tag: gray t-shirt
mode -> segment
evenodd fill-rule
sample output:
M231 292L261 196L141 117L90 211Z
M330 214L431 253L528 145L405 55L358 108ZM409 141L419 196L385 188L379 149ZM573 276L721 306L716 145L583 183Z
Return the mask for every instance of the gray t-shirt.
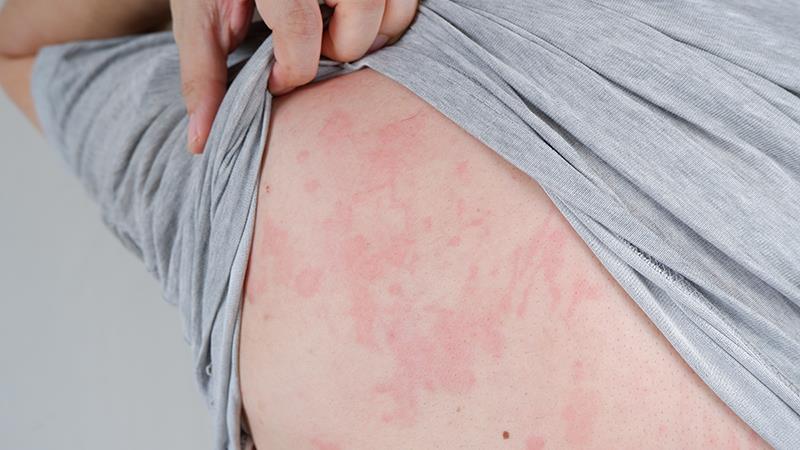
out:
M750 426L776 448L800 448L800 108L800 5L794 1L677 0L669 2L614 0L425 0L413 25L399 42L351 64L323 63L318 78L333 76L368 66L404 85L538 182L607 268L702 379ZM272 101L264 86L272 59L271 39L257 36L229 58L234 76L203 155L195 158L184 150L187 120L181 97L177 51L169 32L121 39L72 43L43 49L32 73L35 104L46 135L99 204L108 225L160 281L167 301L178 306L195 364L196 378L213 414L217 449L239 449L251 443L241 428L237 357L240 303L253 225L258 174Z

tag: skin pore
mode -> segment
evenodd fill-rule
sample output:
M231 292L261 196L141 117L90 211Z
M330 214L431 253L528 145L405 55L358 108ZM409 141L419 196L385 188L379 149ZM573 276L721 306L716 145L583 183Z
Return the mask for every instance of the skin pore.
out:
M257 217L246 286L240 346L240 376L245 413L258 448L319 450L435 448L450 449L641 448L765 448L769 447L721 402L693 372L599 262L536 183L401 86L370 70L365 70L307 87L276 100L259 189Z

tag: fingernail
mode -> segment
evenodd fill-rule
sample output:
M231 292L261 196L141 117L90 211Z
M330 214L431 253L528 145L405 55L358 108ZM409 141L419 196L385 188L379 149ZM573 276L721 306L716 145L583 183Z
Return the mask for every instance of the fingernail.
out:
M195 114L190 114L189 118L188 135L188 148L190 152L195 153L199 153L203 150L199 148L199 136L198 123L197 118Z
M388 41L389 40L389 36L382 34L378 34L369 49L367 53L372 52L380 48L385 45Z

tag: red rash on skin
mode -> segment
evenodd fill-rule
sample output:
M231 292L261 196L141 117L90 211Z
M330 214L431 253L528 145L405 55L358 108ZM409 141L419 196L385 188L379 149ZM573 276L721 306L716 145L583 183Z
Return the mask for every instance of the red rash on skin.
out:
M413 208L413 200L404 198L397 182L398 177L424 162L424 155L414 155L416 135L425 128L425 114L417 113L380 128L376 135L355 133L346 113L327 119L319 134L319 138L330 139L331 147L350 144L354 138L377 141L375 146L365 150L365 164L353 171L361 191L343 194L323 223L327 233L331 233L329 257L342 270L350 301L348 310L357 343L376 352L391 354L394 363L392 374L372 388L375 395L392 399L392 408L381 415L383 421L405 426L416 422L419 399L424 392L458 394L467 393L476 383L475 367L483 357L500 358L505 349L504 325L512 316L515 302L522 297L516 309L518 315L523 314L539 272L556 303L562 298L558 282L564 262L561 253L568 235L560 222L551 220L559 211L554 211L532 234L528 240L517 245L499 264L507 269L498 274L496 260L484 268L478 259L470 265L456 299L438 298L432 293L406 291L396 279L415 274L418 253L431 244L423 240L433 227L431 216L423 216ZM487 235L492 217L491 211L469 209L464 199L457 198L453 212L457 226L464 232L476 229ZM582 405L568 405L561 414L574 428L591 431L594 416ZM456 234L443 244L453 251L461 251L462 236ZM358 228L361 217L367 217L375 230ZM467 174L467 164L458 164L453 177ZM504 285L483 281L498 277L507 277ZM574 442L582 442L581 436L572 436ZM582 295L586 289L574 289Z
M585 369L582 361L576 360L572 366L572 378L575 383L578 383L584 380L586 376Z
M383 327L385 340L395 359L395 372L389 380L376 386L375 392L393 397L395 409L390 413L383 414L384 421L406 425L414 423L418 398L422 390L434 392L441 391L456 394L468 392L475 382L473 367L477 352L481 349L497 359L501 356L505 343L500 331L502 306L487 300L497 296L493 292L480 289L478 266L473 264L461 291L461 296L465 302L477 303L475 308L447 308L434 305L445 302L436 302L422 307L412 298L402 295L381 314L387 320ZM429 329L420 329L421 317L429 317L431 313L433 322Z
M419 131L424 127L427 122L427 112L423 109L419 109L418 111L404 118L389 124L381 128L378 132L379 143L384 147L395 146L399 141L400 145L398 150L408 152L407 144L412 143L414 138L419 135Z
M430 216L426 216L423 220L423 229L426 231L430 231L432 227L432 219Z
M561 299L562 295L558 282L559 275L563 271L562 267L564 262L563 251L568 235L566 230L560 229L558 223L553 223L553 218L558 216L559 212L553 209L529 243L528 256L533 257L537 254L547 255L547 258L539 258L535 265L535 270L541 274L551 299L549 307L553 312ZM522 303L518 305L517 312L518 317L524 316L533 281L531 281L525 289Z
M565 224L554 218L558 218L560 214L557 210L553 210L539 229L535 242L531 242L529 249L529 257L548 255L545 257L538 257L534 268L540 275L547 289L547 293L550 298L549 310L554 313L564 297L559 281L562 274L566 272L565 267L564 249L570 236ZM583 302L605 297L601 283L589 280L583 276L571 280L571 286L568 304L562 316L566 323L572 320L578 308ZM517 317L523 317L527 309L527 305L535 280L530 280L523 292L523 300L517 307Z
M326 441L318 437L316 437L311 439L311 443L314 447L315 450L341 450L341 447L337 444Z
M343 232L352 228L353 218L353 211L352 206L341 201L337 201L334 207L334 212L326 218L323 224L326 230L333 232L337 232L341 230Z
M581 277L572 281L572 291L564 317L565 321L568 321L572 319L579 304L584 301L588 301L597 298L597 291L601 286L589 282L586 278Z
M526 445L525 450L543 450L545 447L545 440L539 436L533 435L528 437L526 441Z
M408 165L409 154L413 148L413 139L425 126L424 114L418 113L381 128L377 134L378 146L367 154L368 165L363 170L365 190L352 195L349 202L337 201L334 211L324 222L326 229L339 236L340 248L336 250L345 268L351 292L351 304L350 313L355 322L357 342L372 347L376 347L373 327L378 310L376 302L370 288L373 282L384 273L386 266L413 272L415 259L411 253L414 243L414 225L408 205L398 197L395 179ZM397 210L404 219L400 230L387 229L379 242L371 242L362 234L352 236L354 209L377 207L385 214L387 195L390 208ZM321 138L332 139L334 144L353 137L352 123L343 111L328 118L319 134ZM334 125L341 128L334 132Z
M373 328L378 310L378 305L370 291L370 284L384 273L384 265L380 253L370 253L370 244L364 236L360 234L344 241L342 248L344 266L347 270L347 275L351 282L351 304L350 313L355 322L357 342L372 347L377 347L373 333Z
M322 269L316 268L307 268L302 271L296 276L294 288L297 293L304 298L308 298L312 297L318 293L320 289L322 275L323 273Z
M411 237L413 233L413 224L405 219L402 232L389 234L380 242L369 242L365 236L360 234L344 239L340 250L350 283L351 291L351 304L350 313L355 322L357 342L372 347L377 345L372 331L378 310L376 302L370 288L373 282L383 275L387 267L413 272L415 257L411 253L415 240ZM352 207L338 206L333 215L324 222L331 229L345 233L351 227L341 228L341 225L352 224ZM408 216L405 206L401 205L405 218Z
M399 289L392 290L401 297L388 307L380 305L364 291L356 296L359 314L355 317L361 342L368 331L383 330L385 344L392 352L395 362L395 372L389 380L376 386L376 393L388 395L394 400L395 409L383 416L384 421L404 425L414 423L418 397L422 391L441 391L456 394L467 392L476 382L473 366L480 351L494 358L501 358L505 344L501 329L512 308L512 297L518 292L524 278L532 276L532 257L536 255L536 239L532 237L527 245L519 245L508 258L507 265L512 268L511 275L505 287L501 289L482 287L480 267L472 263L459 295L460 302L472 304L469 308L454 308L440 307L447 301L436 301L421 307L415 298L402 295ZM380 275L374 262L367 257L365 265L370 271L359 275L363 278L377 279ZM420 317L425 313L433 316L433 325L428 329L422 329ZM359 271L358 262L353 259L354 270ZM377 339L370 339L370 343L377 345Z
M273 262L274 268L264 273L269 273L273 276L271 281L278 285L286 286L290 285L294 263L294 255L289 246L289 242L288 231L275 223L270 218L266 218L264 222L263 232L257 238L258 249L262 254L259 259ZM269 280L264 280L264 285L258 287L255 293L256 297L262 295L266 284Z
M466 212L467 207L463 198L457 198L455 204L456 216L461 221L466 223L462 223L462 229L476 228L480 227L482 232L481 236L484 237L488 236L490 232L488 220L492 215L491 210L484 210L482 211L479 209L474 212L479 216L474 218L474 214Z
M474 265L463 289L464 301L489 304L481 308L452 310L447 308L425 307L424 300L433 300L405 294L399 284L393 283L388 289L396 300L389 303L379 301L383 296L373 295L373 290L390 269L393 273L413 273L415 266L416 237L433 226L430 215L418 221L408 202L400 198L395 179L417 158L409 157L415 136L424 126L425 116L418 113L384 127L378 131L378 146L367 153L364 183L368 188L353 196L347 207L339 204L325 222L330 232L340 233L338 254L345 271L350 291L350 314L354 321L356 342L378 351L387 348L395 359L395 372L388 380L375 386L374 392L394 399L394 410L383 415L384 420L406 424L414 422L418 398L421 390L463 393L476 382L472 367L476 352L481 346L492 355L499 356L502 349L502 338L499 333L498 308L488 300L498 295L490 292L478 293L478 267ZM400 221L368 237L350 232L354 210L376 207L385 216L388 209L397 211ZM420 326L422 315L432 324L427 328Z
M573 447L584 447L591 442L594 432L594 426L597 418L600 413L600 402L598 394L594 392L582 389L577 389L571 393L567 405L562 408L561 413L565 428L565 441Z
M538 261L534 262L541 253L543 249L542 239L539 237L544 235L550 225L550 217L548 217L535 233L528 241L525 246L519 246L515 252L515 258L516 262L514 266L515 274L521 270L526 271L530 271L537 274L540 273L547 278L548 275L547 270L540 271L542 265L546 263L547 258L538 258ZM523 289L522 298L516 309L517 317L523 317L527 308L530 297L531 289L536 279L532 277L528 277L528 281ZM522 278L522 274L517 274L518 278ZM550 282L555 282L555 280L551 280Z
M470 178L469 169L469 163L466 159L457 164L455 168L455 172L460 179L465 182L469 182Z
M349 113L344 110L336 110L327 117L324 125L318 133L318 137L324 142L333 143L340 143L346 140L353 142L353 134L354 122ZM332 151L332 146L328 145L324 147L328 152Z
M543 258L540 263L547 285L548 293L551 299L549 307L551 311L555 310L556 306L560 302L562 295L561 291L556 281L558 275L564 262L560 252L553 252L553 250L563 248L564 236L559 234L555 233L545 245L548 249L544 251L549 252L549 258Z
M304 184L304 188L305 192L309 193L313 193L314 192L319 188L320 184L318 180L314 179L309 179L311 180L307 180Z
M296 155L296 159L297 163L301 164L303 163L309 158L310 154L309 150L303 150Z
M368 151L361 184L367 188L351 196L350 202L339 201L324 223L329 232L335 233L340 244L336 250L350 289L350 315L354 322L356 342L376 351L389 350L395 362L394 373L385 381L375 386L374 393L392 398L395 408L382 416L384 421L407 425L415 422L418 399L423 391L459 394L467 392L476 382L474 366L481 351L493 358L501 357L505 344L501 328L512 310L512 298L522 291L527 298L537 266L542 267L545 275L557 273L561 262L534 261L543 244L538 236L544 236L551 241L550 247L557 252L564 241L564 234L547 228L549 221L524 244L516 247L504 265L512 270L505 288L486 288L481 282L486 276L478 265L473 263L463 283L458 302L471 304L469 308L447 307L447 299L425 298L424 293L406 294L397 282L388 288L395 300L389 302L374 290L387 273L414 273L417 238L433 227L430 215L418 220L408 201L401 198L396 183L397 176L410 168L415 135L424 125L424 115L416 114L384 127L378 131L378 146ZM386 216L395 211L400 219L374 235L352 234L354 215L375 208L374 214ZM491 212L486 210L468 214L465 200L458 198L455 213L464 230L481 226L487 234ZM332 124L344 124L341 118L329 118L320 133L333 140L351 139L353 130L339 129L334 136ZM454 236L447 243L451 248L461 245L461 236ZM456 175L465 172L467 166L463 165Z
M255 277L255 281L251 281L248 276L248 283L259 283L247 288L253 290L250 298L262 296L265 292L270 282L277 286L291 287L300 297L309 298L315 296L320 290L323 272L322 268L312 267L306 267L295 273L296 263L307 259L292 247L289 238L289 234L287 230L279 226L270 218L266 217L264 221L264 226L256 232L254 247L260 254L257 259L272 267L264 273L269 273L272 277ZM263 268L255 268L252 270L263 270Z
M597 392L587 389L584 385L587 378L593 378L591 367L587 367L582 360L575 360L571 367L571 377L573 385L565 403L561 408L560 415L564 423L564 438L571 448L583 448L592 441L596 422L601 413L601 398Z
M352 288L351 306L349 312L354 319L355 325L356 339L358 343L375 349L379 348L373 333L374 325L377 319L378 311L378 305L368 287L361 285L357 285Z
M247 295L261 304L246 304L248 332L242 341L247 410L264 443L321 450L392 443L410 448L471 446L530 450L548 448L636 447L635 438L651 436L668 443L703 445L709 434L702 421L686 421L699 404L688 394L666 407L661 391L690 392L680 378L665 376L644 381L653 393L642 392L636 372L652 373L668 355L645 351L648 335L635 332L648 322L616 321L639 310L619 309L623 301L616 286L608 286L609 301L590 298L592 283L608 280L586 257L592 250L573 245L578 236L528 176L514 170L511 177L527 184L519 187L493 168L503 162L487 148L479 149L495 160L484 159L463 135L458 139L431 139L440 129L408 109L393 125L378 132L386 116L352 113L353 127L337 134L331 129L349 121L312 115L300 128L280 134L265 165L254 247L253 283L263 282L260 297L250 288ZM737 444L711 414L717 445ZM475 418L493 418L490 428L475 430ZM305 188L312 179L324 182L309 195ZM748 436L742 431L738 444L749 448ZM656 430L661 422L670 436L660 437ZM480 239L489 230L497 239ZM618 358L628 348L632 357ZM635 414L639 406L650 415Z

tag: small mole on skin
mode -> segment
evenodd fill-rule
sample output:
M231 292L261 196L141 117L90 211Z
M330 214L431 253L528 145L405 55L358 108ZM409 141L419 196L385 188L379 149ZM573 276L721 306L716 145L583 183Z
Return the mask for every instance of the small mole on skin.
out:
M508 431L503 431L502 435L503 439L509 439L510 435Z
M269 193L270 191L270 186L267 184L264 189L266 193Z

